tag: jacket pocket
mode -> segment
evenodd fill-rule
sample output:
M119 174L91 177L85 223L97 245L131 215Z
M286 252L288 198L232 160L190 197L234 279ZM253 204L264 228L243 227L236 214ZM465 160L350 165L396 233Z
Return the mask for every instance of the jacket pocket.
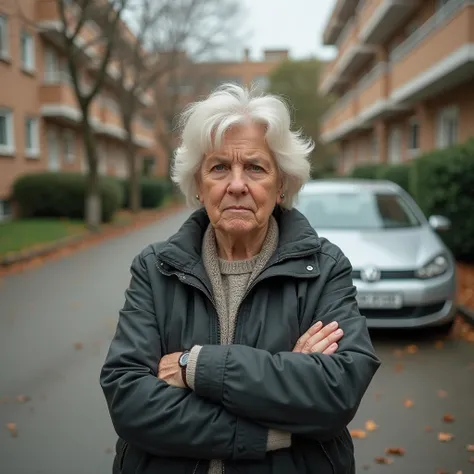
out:
M352 474L354 471L354 450L352 440L348 431L349 430L344 430L342 433L331 440L326 442L320 442L321 448L326 458L330 464L333 472L333 474Z

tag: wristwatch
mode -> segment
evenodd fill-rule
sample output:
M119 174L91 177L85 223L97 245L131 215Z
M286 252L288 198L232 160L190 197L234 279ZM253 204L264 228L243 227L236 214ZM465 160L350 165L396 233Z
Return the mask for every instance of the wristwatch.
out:
M182 377L184 383L187 388L190 388L187 382L186 375L187 365L189 360L190 352L191 351L187 350L183 352L178 361L178 363L181 369Z

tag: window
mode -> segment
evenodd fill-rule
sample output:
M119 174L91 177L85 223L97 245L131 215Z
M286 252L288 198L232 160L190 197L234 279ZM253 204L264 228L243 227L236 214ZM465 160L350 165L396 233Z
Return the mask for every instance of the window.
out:
M34 45L34 41L33 37L30 33L23 31L21 35L21 52L22 66L24 70L30 72L34 71L35 65Z
M414 211L404 199L399 194L358 190L309 192L300 194L297 206L298 210L304 214L315 229L362 230L380 230L417 227L421 224Z
M446 148L452 146L458 142L458 117L459 113L458 108L454 106L455 107L448 107L440 111L438 122L437 140L439 148Z
M9 58L8 27L8 21L6 15L0 15L0 59L7 59Z
M420 145L420 126L418 121L416 118L412 118L409 123L408 144L408 149L412 157L418 153Z
M63 137L64 143L64 155L66 162L70 163L74 161L75 153L75 134L73 130L65 130L64 133Z
M13 121L13 115L11 110L4 108L0 108L0 154L4 154L9 155L14 153L14 144Z
M388 141L388 159L390 163L401 163L401 132L399 128L391 128Z
M37 158L39 155L39 144L38 121L36 118L27 117L25 120L25 156L32 158Z
M59 64L58 57L55 50L51 48L47 47L44 54L44 78L45 82L50 83L54 83L58 81L59 77Z
M12 215L10 202L7 200L1 200L0 198L0 221L5 220Z

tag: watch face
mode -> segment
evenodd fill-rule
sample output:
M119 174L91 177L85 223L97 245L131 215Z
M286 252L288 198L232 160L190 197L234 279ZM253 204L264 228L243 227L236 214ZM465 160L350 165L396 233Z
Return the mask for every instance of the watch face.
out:
M189 358L189 352L186 352L182 354L179 359L179 365L182 367L186 366L188 362Z

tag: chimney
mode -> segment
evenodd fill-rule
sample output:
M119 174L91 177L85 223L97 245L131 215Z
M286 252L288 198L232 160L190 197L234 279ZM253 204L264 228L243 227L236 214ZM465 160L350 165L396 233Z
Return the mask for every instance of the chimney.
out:
M249 62L250 60L250 50L249 48L245 48L244 51L244 60L245 62Z

